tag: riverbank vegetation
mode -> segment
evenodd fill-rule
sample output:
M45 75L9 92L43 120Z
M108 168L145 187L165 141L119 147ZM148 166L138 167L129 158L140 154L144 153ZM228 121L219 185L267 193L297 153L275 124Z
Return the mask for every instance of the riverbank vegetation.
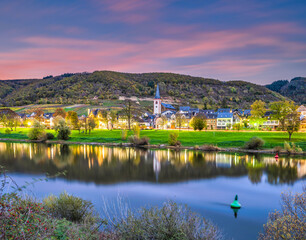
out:
M193 212L186 206L179 205L173 202L165 202L161 208L153 207L148 209L144 208L134 211L127 209L121 209L126 213L121 215L107 215L105 219L102 219L95 210L91 202L68 194L67 192L61 194L57 197L52 195L40 201L24 195L22 192L25 186L20 187L0 168L1 177L0 194L0 239L54 239L58 240L67 239L115 240L124 239L128 240L137 239L167 239L180 240L223 239L223 236L218 228L209 221L197 214ZM10 188L11 183L14 187Z
M149 139L149 143L155 145L168 145L168 142L170 133L178 133L178 139L182 146L188 146L192 147L212 144L218 147L227 148L231 148L243 147L252 137L260 137L264 142L263 149L272 149L278 146L283 148L286 140L288 142L288 136L286 132L273 132L251 131L204 131L200 132L196 131L176 130L141 130L139 133L139 137L145 137ZM134 131L126 131L122 137L122 130L106 130L96 129L89 134L81 133L76 130L72 130L68 142L76 142L89 143L93 142L100 143L127 143L130 136L135 135ZM32 128L18 128L9 134L5 133L5 129L0 129L0 139L10 139L13 141L24 140L29 139L28 135ZM305 133L298 132L293 135L291 141L296 146L306 152L306 138ZM45 129L46 132L56 135L56 131Z

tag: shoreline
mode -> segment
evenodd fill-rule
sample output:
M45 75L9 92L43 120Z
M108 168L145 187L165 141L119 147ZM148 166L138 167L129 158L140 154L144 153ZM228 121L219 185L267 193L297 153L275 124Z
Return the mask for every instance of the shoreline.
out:
M183 150L190 150L206 152L233 152L250 153L254 154L258 153L265 154L275 154L276 152L272 149L264 149L256 150L237 148L224 148L218 147L218 150L205 150L200 147L184 146L175 147L177 146L170 146L165 144L157 145L152 145L136 146L130 143L116 143L108 142L104 143L96 142L73 142L69 141L57 140L52 141L52 140L41 141L37 140L19 139L4 138L0 138L0 142L23 143L41 143L50 144L73 145L94 145L98 146L121 147L131 147L135 148L156 149L165 149L178 150L176 151ZM306 151L293 153L289 153L286 151L282 151L277 154L282 155L297 155L301 156L306 155Z

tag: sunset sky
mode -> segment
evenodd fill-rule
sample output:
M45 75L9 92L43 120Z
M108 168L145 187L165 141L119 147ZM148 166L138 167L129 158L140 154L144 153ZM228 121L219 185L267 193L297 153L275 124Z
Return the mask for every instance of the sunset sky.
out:
M299 0L247 0L227 0L221 1L201 0L62 0L0 0L0 79L41 78L47 75L58 75L63 73L102 70L111 70L125 72L172 72L224 80L243 80L264 84L281 79L290 79L297 76L306 76L306 0Z

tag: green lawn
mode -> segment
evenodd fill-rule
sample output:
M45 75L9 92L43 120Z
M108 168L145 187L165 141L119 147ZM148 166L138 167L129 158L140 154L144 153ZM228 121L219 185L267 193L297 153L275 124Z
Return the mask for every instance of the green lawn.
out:
M238 147L243 146L246 141L255 136L262 138L265 142L264 148L272 148L276 146L283 146L284 141L288 141L288 134L284 132L258 132L254 131L246 132L222 131L204 131L200 132L188 131L182 131L174 130L179 133L179 139L183 146L191 146L207 144L214 144L220 147ZM98 129L91 132L91 134L78 133L78 131L73 131L69 141L76 142L116 142L114 143L127 142L121 140L121 130L115 130L111 131ZM163 130L143 130L140 135L149 137L151 144L167 144L168 136L171 131ZM5 134L4 129L0 129L0 138L21 139L28 139L27 135L30 129L28 128L17 128L16 132L14 131L10 134ZM306 152L306 133L294 133L292 137L292 142L294 142L298 145ZM49 132L54 133L54 130L46 130ZM128 135L132 135L132 131L130 131Z

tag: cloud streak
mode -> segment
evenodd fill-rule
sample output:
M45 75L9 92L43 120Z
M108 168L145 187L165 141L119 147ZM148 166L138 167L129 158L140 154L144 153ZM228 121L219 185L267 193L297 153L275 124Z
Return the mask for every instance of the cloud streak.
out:
M18 41L28 45L12 51L0 52L0 79L6 79L32 77L42 77L48 74L60 74L64 72L72 72L102 70L111 70L132 72L157 71L169 71L182 72L204 76L208 73L213 77L218 77L220 72L230 78L252 77L270 67L278 64L284 58L294 59L294 61L305 59L306 44L288 41L274 35L266 34L272 29L277 33L284 34L284 29L278 24L274 26L258 26L248 31L230 31L204 32L195 33L192 39L152 39L142 43L130 43L122 41L96 40L86 40L70 38L48 38L40 36L28 37ZM258 52L253 56L244 51L254 46L265 48L261 54L266 54L270 58L264 59L258 57ZM200 63L194 64L185 64L180 68L176 61L182 59L193 59L201 57ZM268 55L264 52L267 47L275 50ZM288 29L288 24L284 23L289 32L294 31L294 27ZM240 52L238 58L236 52Z

